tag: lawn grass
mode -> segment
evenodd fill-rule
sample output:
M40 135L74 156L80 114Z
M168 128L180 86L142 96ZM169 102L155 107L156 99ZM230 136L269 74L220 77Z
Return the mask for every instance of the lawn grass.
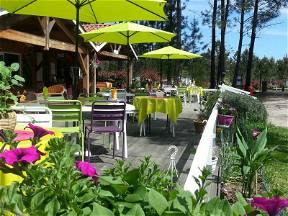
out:
M277 146L277 147L274 152L273 155L276 160L270 163L265 166L267 180L269 185L270 191L274 189L279 190L282 192L285 197L288 197L288 141L288 128L273 126L275 125L269 125L268 127L267 140L267 146L270 148Z

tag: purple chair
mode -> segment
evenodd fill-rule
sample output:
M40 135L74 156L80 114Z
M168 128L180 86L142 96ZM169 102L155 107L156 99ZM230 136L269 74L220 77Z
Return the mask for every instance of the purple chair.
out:
M118 134L122 134L123 138L122 157L123 159L127 157L126 122L126 103L122 101L110 101L104 100L106 101L95 101L92 103L91 118L91 125L85 127L85 140L88 139L91 133L98 134L114 134L113 151L113 158L115 158L115 147L119 148L119 143ZM90 153L91 141L87 142L88 146L88 159L90 162ZM99 122L106 123L102 125L99 125Z

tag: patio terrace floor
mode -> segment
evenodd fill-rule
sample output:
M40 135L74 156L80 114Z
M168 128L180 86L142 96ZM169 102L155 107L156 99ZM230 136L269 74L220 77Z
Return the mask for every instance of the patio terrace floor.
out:
M176 157L176 166L179 173L178 183L183 185L188 174L199 140L201 136L195 132L192 119L196 119L197 112L193 109L199 109L199 105L195 103L185 105L183 103L183 110L178 119L177 124L175 127L175 138L172 137L165 128L166 124L166 115L157 112L157 119L155 120L151 119L151 132L144 137L139 135L139 127L136 118L134 123L130 118L127 124L127 129L128 155L127 162L131 162L132 166L137 166L140 160L147 156L151 156L152 160L159 164L162 169L167 169L170 162L170 155L168 151L169 146L173 145L177 146L178 150ZM112 150L109 150L109 143L108 134L104 139L102 135L91 135L92 149L92 153L100 156L98 156L91 158L91 162L95 164L101 174L101 169L112 167L117 159L121 160L122 146L122 140L120 136L120 150L115 152L116 156L114 160L112 156ZM111 135L111 144L114 138Z

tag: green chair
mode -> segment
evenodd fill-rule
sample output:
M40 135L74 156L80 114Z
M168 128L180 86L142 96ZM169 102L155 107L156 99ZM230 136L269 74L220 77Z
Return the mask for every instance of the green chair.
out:
M56 126L55 128L60 132L64 134L70 134L77 133L81 142L82 159L84 162L84 125L82 115L82 105L80 101L76 100L49 100L48 103L48 107L51 109L52 113L52 118L53 124L56 123L65 123L65 126L63 127Z
M183 98L184 104L185 106L187 102L187 97L186 96L187 92L187 88L185 87L178 87L177 90L177 94L182 100Z

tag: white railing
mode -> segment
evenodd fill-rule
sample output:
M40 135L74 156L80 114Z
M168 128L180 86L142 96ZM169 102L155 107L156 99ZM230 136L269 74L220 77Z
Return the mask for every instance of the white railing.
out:
M217 105L215 105L203 132L199 143L192 163L188 176L184 185L184 190L189 191L193 193L198 189L198 185L196 183L194 179L194 177L198 178L201 174L201 170L205 167L207 166L211 166L212 164L213 145L214 145L216 137L216 130L217 118L218 112Z
M184 185L184 190L189 191L193 193L198 189L198 185L196 183L193 177L197 178L201 175L201 171L204 167L208 166L212 166L213 146L215 142L216 136L216 131L218 111L217 104L214 107L203 132L196 151L190 170L188 176ZM232 92L237 94L248 95L249 95L250 97L249 92L229 86L222 84L223 85L219 86L221 93L222 93L226 91ZM214 90L207 89L206 91L216 91L216 89ZM252 97L255 98L257 97Z

